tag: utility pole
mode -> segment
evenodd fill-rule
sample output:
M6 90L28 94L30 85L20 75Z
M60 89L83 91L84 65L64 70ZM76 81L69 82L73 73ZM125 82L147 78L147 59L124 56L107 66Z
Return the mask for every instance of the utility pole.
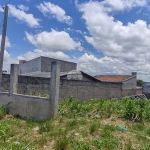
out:
M8 11L8 7L7 4L4 8L4 19L3 26L2 35L1 44L0 59L0 91L1 93L2 76L3 70L2 72L3 66L4 53L5 47L6 33L7 25Z

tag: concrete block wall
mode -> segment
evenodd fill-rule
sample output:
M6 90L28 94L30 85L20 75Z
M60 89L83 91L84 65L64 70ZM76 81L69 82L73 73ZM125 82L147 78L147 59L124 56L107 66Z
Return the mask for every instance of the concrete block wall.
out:
M136 94L136 89L125 89L123 90L122 91L122 97L131 96L132 95L136 95L137 93Z
M28 61L21 60L19 63L19 74L23 74L33 72L41 71L41 57L37 58L36 58L32 60Z
M18 115L22 117L29 118L38 121L42 121L56 117L58 112L58 103L59 95L60 75L60 66L58 62L54 61L51 65L51 83L49 80L50 86L50 88L48 94L51 93L51 97L48 99L37 97L30 96L24 95L19 95L17 91L19 83L18 80L18 75L19 65L17 64L11 64L10 78L8 75L4 74L3 75L4 79L8 78L10 79L8 83L6 81L8 80L4 80L2 79L4 85L5 83L8 84L9 82L9 93L4 93L0 92L0 106L8 105L7 106L8 108L10 113L14 115ZM27 82L27 84L31 82L33 82L31 77ZM36 81L39 79L35 78ZM25 88L26 88L27 91L27 85ZM25 79L26 78L22 79L25 80ZM5 86L4 89L5 91Z
M7 93L1 93L0 96L0 106L4 105L8 105L9 111L10 113L14 115L18 115L22 117L29 118L37 121L41 121L46 120L51 118L50 110L51 108L49 104L49 99L46 99L38 97L25 96L25 95L12 94L11 96Z
M63 80L63 82L61 86L60 87L60 97L61 99L65 99L69 97L67 96L72 96L76 99L83 100L81 101L92 99L103 99L116 98L120 98L121 96L121 84L117 83L109 83L93 82L79 81L75 81Z
M60 96L59 94L60 99L65 99L69 97L67 96L72 96L77 99L88 100L86 99L96 98L103 99L101 98L107 99L105 98L110 98L115 97L113 98L120 97L121 95L121 84L111 83L104 83L87 81L65 80L61 80L60 83ZM47 95L49 92L50 86L49 82L50 83L49 79L45 78L39 78L24 76L19 76L18 85L18 93L21 94L25 94L30 95L30 94L40 96L46 93ZM9 87L9 76L5 74L5 75L2 76L5 78L5 83L3 84L8 85L5 87ZM5 91L8 90L10 89L5 89Z
M77 80L73 80L61 79L60 82L60 89L59 98L61 99L65 99L69 97L67 96L72 96L77 99L83 100L94 99L92 98L103 99L114 98L118 98L131 95L135 95L136 94L136 90L134 89L122 89L122 84L120 83L102 82L88 81L80 80L82 81ZM48 78L33 77L25 76L21 76L20 74L18 81L18 93L21 94L25 94L30 95L30 94L34 95L41 96L44 94L49 94L50 86L50 79ZM9 75L5 74L3 74L3 85L6 85L3 87L3 91L8 91L9 85ZM132 82L131 83L134 81L132 80L131 79Z
M2 74L2 84L1 91L4 92L8 92L9 91L10 83L10 75L8 74Z
M72 70L76 70L77 68L77 64L72 62L64 61L51 58L45 57L39 57L32 60L28 61L23 61L23 60L19 62L19 74L23 74L33 72L50 72L51 70L51 63L54 61L58 61L60 64L60 72L68 72Z
M122 89L135 89L136 87L136 76L135 76L131 77L132 78L125 80L127 81L124 81L122 85Z
M60 64L60 72L68 72L72 70L76 70L77 68L77 64L72 62L64 61L51 58L43 57L41 57L41 72L50 72L51 70L51 62L54 61L54 60L59 62Z
M142 87L137 89L136 90L136 95L141 94L143 94L143 88Z

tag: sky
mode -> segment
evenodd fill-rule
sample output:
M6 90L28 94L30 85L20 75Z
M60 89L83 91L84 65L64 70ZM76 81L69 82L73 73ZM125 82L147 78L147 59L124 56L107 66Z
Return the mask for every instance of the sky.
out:
M15 63L19 63L19 60L30 60L40 56L44 56L69 61L76 62L78 65L78 70L81 70L93 76L96 75L122 75L131 74L131 72L137 72L137 78L146 81L150 81L150 4L149 0L79 0L47 0L43 1L39 0L13 0L8 4L9 12L7 30L7 34L4 58L3 70L10 71L10 64ZM8 2L5 0L0 0L0 22L3 21L4 12L3 7ZM1 31L0 33L0 42L1 40Z

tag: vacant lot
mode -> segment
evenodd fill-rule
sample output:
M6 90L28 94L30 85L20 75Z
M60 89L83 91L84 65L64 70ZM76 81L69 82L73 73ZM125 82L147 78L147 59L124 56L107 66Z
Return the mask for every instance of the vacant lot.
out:
M122 101L104 100L92 100L85 102L81 102L74 100L70 97L68 100L61 102L59 106L59 113L57 118L44 122L35 122L31 120L27 120L19 117L6 114L7 110L8 109L0 108L0 149L5 150L46 150L96 150L100 149L105 150L150 150L150 100L133 100L127 99Z

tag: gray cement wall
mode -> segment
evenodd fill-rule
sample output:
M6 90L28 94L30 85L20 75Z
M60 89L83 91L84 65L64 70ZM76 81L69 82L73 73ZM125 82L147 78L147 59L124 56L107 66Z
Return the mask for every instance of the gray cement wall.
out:
M133 76L133 77L124 81L123 80L122 89L126 90L129 89L135 89L136 87L136 76Z
M9 85L10 83L9 93L4 93L0 92L0 106L4 106L5 105L7 106L10 113L14 115L18 115L22 117L29 118L34 120L41 121L53 118L57 116L58 110L58 101L59 95L60 75L60 67L58 62L54 61L51 65L51 81L50 88L51 90L47 93L51 93L51 97L48 99L38 97L28 96L16 94L17 93L18 85L18 75L19 65L17 64L11 64L11 71ZM7 74L6 77L8 77Z
M72 62L64 61L51 58L43 57L41 57L41 72L50 72L51 68L51 65L52 61L58 61L60 64L60 72L68 72L72 70L76 70L77 68L77 64Z
M60 72L68 72L72 70L76 70L77 68L77 64L72 62L64 61L51 58L45 57L39 57L32 60L28 61L20 61L19 64L19 74L23 74L33 72L50 72L51 70L51 63L54 61L58 61L60 64Z
M61 82L60 91L60 97L61 99L65 99L69 97L67 96L71 96L82 101L88 100L91 99L105 99L116 98L120 98L121 96L121 84L117 83L106 83L96 82L78 81L74 81L64 80Z
M125 84L124 89L122 89L122 84L120 83L112 83L91 81L86 79L79 81L81 80L68 80L65 78L64 78L60 80L60 89L59 98L61 99L65 99L69 97L67 96L72 96L77 99L84 100L92 99L94 98L101 99L114 98L118 98L133 95L137 94L135 89L132 89L132 84L135 79L133 79L127 82L128 83L130 82L131 86L127 87L128 84ZM50 79L48 78L33 77L25 76L19 76L18 82L18 93L21 94L34 95L41 96L44 94L49 94L50 86ZM9 75L5 74L3 74L3 81L2 83L3 87L3 91L8 91L9 89ZM126 90L125 88L126 86Z
M23 74L33 72L41 71L41 57L28 61L23 61L22 59L19 63L19 74Z
M122 86L121 83L106 83L104 82L86 81L61 79L60 82L60 91L59 98L61 99L65 99L69 97L67 96L72 96L77 99L83 100L87 100L93 98L103 99L112 98L117 98L121 97L121 91L122 93L121 86ZM18 93L21 94L34 95L41 96L44 94L49 94L50 86L49 82L50 83L48 78L31 77L25 76L19 76L18 82ZM8 91L9 89L9 75L5 74L3 74L3 85L5 85L3 89L3 91Z
M0 106L7 105L8 105L9 111L10 113L14 115L18 115L22 117L29 118L37 121L41 121L46 120L52 118L50 112L50 110L49 99L42 98L38 97L34 97L22 95L14 94L13 93L10 97L9 93L1 93L0 96Z

